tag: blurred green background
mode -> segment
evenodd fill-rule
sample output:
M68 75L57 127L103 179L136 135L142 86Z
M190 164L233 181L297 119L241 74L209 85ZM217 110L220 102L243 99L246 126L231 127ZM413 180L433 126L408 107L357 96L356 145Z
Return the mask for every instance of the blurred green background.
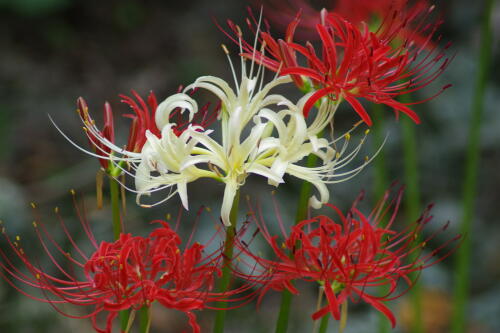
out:
M43 221L64 241L52 209L59 206L66 221L85 242L74 213L68 191L73 188L84 198L92 227L98 239L111 240L110 210L95 210L95 173L99 166L96 160L71 147L49 122L47 114L51 115L62 129L81 146L88 147L76 111L76 97L83 96L99 122L104 101L109 101L116 113L117 132L127 133L128 121L118 116L129 108L120 104L119 94L135 89L143 96L153 89L160 100L175 92L180 84L187 85L200 75L214 75L230 79L230 70L219 44L226 43L235 55L237 50L215 26L213 18L223 23L228 18L244 25L247 4L243 1L199 0L171 2L148 0L73 1L67 0L0 0L0 217L11 235L21 235L28 245L35 236L31 228L32 214L29 202L36 202ZM461 215L461 196L465 151L478 54L481 1L439 1L437 6L445 21L440 30L444 39L454 41L451 51L456 57L445 73L422 96L450 82L454 86L431 102L414 107L424 120L416 128L422 203L436 203L433 212L436 227L451 220L450 233L457 233ZM477 202L472 235L471 299L468 308L468 333L500 333L500 225L498 208L500 201L500 127L499 58L500 10L497 5L493 18L494 34L493 57L481 138L480 167ZM0 332L91 332L89 321L62 318L48 305L29 300L0 280ZM424 308L431 321L428 332L447 332L446 323L450 315L453 260L448 260L425 271L421 278L424 288ZM227 332L271 332L279 304L279 294L270 292L257 313L254 304L228 313ZM153 209L138 209L130 193L126 221L128 230L145 234L151 229L148 221L177 213L181 201L176 197L163 206ZM199 181L189 186L191 213L186 213L182 225L184 232L190 232L196 208L202 204L218 208L224 187L211 181ZM386 160L391 180L403 179L400 125L389 115L384 125L389 137L385 148ZM332 203L347 208L360 190L373 189L373 167L368 167L352 181L332 187ZM294 303L290 332L307 332L312 328L308 315L314 311L315 291L306 289ZM157 308L153 316L153 332L179 332L186 328L186 318L176 312ZM374 332L377 314L366 306L355 306L351 311L346 332ZM277 188L284 219L293 217L299 182L292 181ZM250 178L242 193L265 197L273 189L257 176ZM399 317L397 332L405 332L409 324L406 298L401 298L394 307ZM212 232L212 223L201 223L196 233L202 238ZM207 311L199 316L202 327L211 328L212 313ZM329 2L314 1L314 5L320 8Z

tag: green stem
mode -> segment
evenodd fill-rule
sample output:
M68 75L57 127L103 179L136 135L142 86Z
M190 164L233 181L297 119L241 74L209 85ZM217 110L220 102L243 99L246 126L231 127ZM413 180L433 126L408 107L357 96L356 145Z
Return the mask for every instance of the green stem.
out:
M405 202L406 215L409 223L412 223L418 219L421 204L420 201L420 194L418 180L418 166L417 137L415 131L415 125L411 119L405 117L401 119L403 142L404 168L404 177L406 188L404 204ZM412 333L424 333L424 327L422 315L422 287L417 281L410 292L413 314L413 324L411 330ZM411 98L407 95L403 95L401 99L402 103L411 103ZM410 262L416 260L417 252L415 251L409 258ZM411 277L414 280L418 279L416 271ZM418 238L415 242L419 242Z
M224 265L222 271L222 276L218 283L218 292L224 292L228 290L231 276L231 271L230 264L233 256L234 240L236 230L240 193L239 189L235 196L230 214L230 219L231 225L226 228L226 237L224 247ZM227 306L227 302L218 302L216 305L217 310L215 320L213 332L216 333L222 333L224 329L226 314L226 310L222 310Z
M477 178L479 159L480 131L481 129L482 115L484 110L484 97L491 63L493 38L492 37L491 16L493 12L495 0L486 0L483 14L481 32L481 40L478 71L469 130L469 137L465 168L465 179L463 185L463 218L461 226L461 234L465 236L456 256L455 267L456 284L454 290L454 308L452 320L452 333L461 333L466 331L466 312L465 310L468 298L470 278L469 274L470 264L471 240L471 228L474 211L477 188Z
M373 187L375 201L376 200L380 199L384 194L388 187L388 174L386 164L384 150L382 149L373 161L374 173L374 189ZM385 136L384 133L384 115L383 117L384 107L380 104L372 104L372 111L373 124L372 128L373 148L375 152L383 145Z
M307 218L308 206L308 201L311 195L312 189L312 184L308 182L303 182L301 186L299 197L297 210L295 222L297 223ZM306 163L307 167L312 167L316 165L318 157L314 154L309 155Z
M116 240L118 240L122 231L121 223L120 206L120 200L119 195L120 191L119 188L120 186L116 179L110 176L109 178L110 182L110 195L112 211L112 222L114 238Z
M114 238L116 240L118 240L122 231L121 223L120 204L120 200L119 196L120 192L120 186L116 179L108 174L109 178L110 192L110 196L112 212L112 223ZM120 311L119 315L121 326L122 331L126 330L127 326L129 322L130 310L124 310Z
M277 333L283 333L287 331L288 325L288 321L290 310L291 303L292 299L292 293L287 290L283 290L282 294L281 295L281 303L275 331Z
M140 328L139 332L142 333L149 333L151 325L151 307L153 306L149 305L151 306L143 306L139 311L139 317L140 323L139 328Z
M373 190L375 201L380 200L383 196L389 185L388 177L388 172L386 164L386 158L383 148L373 161L374 167L374 185ZM372 111L373 124L372 129L373 147L373 151L376 151L383 145L385 136L384 129L384 106L380 104L372 104ZM391 329L389 320L382 314L378 314L378 333L389 333ZM390 286L381 286L379 289L380 294L383 295L389 291ZM387 221L386 219L379 224L383 227Z
M287 331L291 304L292 298L292 294L287 290L283 290L281 298L281 303L275 331L277 333L284 333ZM307 217L308 206L308 202L310 195L311 197L312 185L308 182L303 182L301 186L297 207L296 220L295 218L296 223L297 223L303 220ZM306 162L308 167L316 165L317 160L317 156L310 154Z
M330 315L331 317L330 313L328 313L322 317L321 320L319 329L318 333L326 333L328 328L329 321Z

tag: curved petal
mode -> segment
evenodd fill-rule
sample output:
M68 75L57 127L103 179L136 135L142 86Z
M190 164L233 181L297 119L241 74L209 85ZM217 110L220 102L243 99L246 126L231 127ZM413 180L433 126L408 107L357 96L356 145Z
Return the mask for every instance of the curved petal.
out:
M174 109L179 108L186 110L190 113L189 119L191 121L194 114L198 111L198 107L196 101L189 96L183 93L180 93L172 95L159 104L155 114L155 120L157 127L161 130L165 125L169 124L170 114Z
M223 222L225 226L230 226L233 224L230 220L230 214L235 196L239 186L236 181L236 180L229 178L226 183L226 186L224 192L223 201L221 209L221 217Z

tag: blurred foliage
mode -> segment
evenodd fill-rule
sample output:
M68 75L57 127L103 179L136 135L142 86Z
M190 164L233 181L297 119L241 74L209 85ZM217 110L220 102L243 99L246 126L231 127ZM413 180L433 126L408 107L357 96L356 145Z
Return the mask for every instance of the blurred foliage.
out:
M33 17L38 16L43 16L66 8L71 5L72 1L70 0L0 0L0 8L6 8L11 10L17 13L21 16Z

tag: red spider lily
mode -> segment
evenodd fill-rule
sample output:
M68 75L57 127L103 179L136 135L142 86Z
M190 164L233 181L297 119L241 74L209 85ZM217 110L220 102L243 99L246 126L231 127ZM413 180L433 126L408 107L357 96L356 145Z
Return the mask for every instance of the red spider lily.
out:
M23 294L33 299L51 304L56 311L71 318L90 318L96 332L111 333L114 319L118 316L119 311L129 309L137 310L144 306L148 307L155 301L167 308L182 311L188 316L192 331L198 333L200 329L193 311L211 307L207 303L218 301L228 301L227 297L250 289L246 287L222 293L212 292L215 279L221 275L222 251L218 249L207 255L206 246L198 243L191 244L191 236L184 250L180 249L181 239L164 221L154 221L159 225L146 237L122 233L119 239L113 242L97 242L84 216L80 217L82 227L93 249L90 256L80 247L59 215L61 228L74 250L67 253L39 221L33 223L38 238L46 256L54 264L55 273L50 273L43 269L37 260L32 260L25 254L18 236L13 240L6 235L4 227L2 231L11 251L0 250L0 273L5 281ZM63 303L91 308L88 314L80 316L68 314L60 308ZM39 297L26 290L27 287L38 289L43 293L43 297ZM106 317L105 326L99 328L98 319L101 315ZM16 264L16 258L21 261L27 272ZM19 287L14 281L24 283L26 287ZM65 259L64 264L57 259ZM245 300L246 296L236 300Z
M316 89L305 104L303 110L305 117L318 101L324 97L338 102L345 100L351 105L365 123L372 125L371 118L360 102L359 97L378 104L384 104L392 108L397 113L402 112L406 114L416 123L420 121L418 115L404 103L399 102L395 98L424 88L437 78L446 68L450 60L437 50L437 45L429 46L439 24L426 24L425 22L432 8L405 13L394 11L392 15L388 15L376 32L371 32L366 25L359 26L338 15L322 10L320 23L315 26L321 43L321 52L317 52L313 45L308 42L303 45L293 41L295 32L300 22L300 12L289 24L284 40L273 38L268 31L261 33L259 38L263 46L261 52L242 40L239 28L230 21L228 23L231 30L238 35L238 41L242 46L243 56L254 59L268 68L283 75L291 75L298 87L307 91L312 84ZM415 23L417 32L408 33L404 33L406 26ZM422 103L436 96L451 85L447 85L434 96L411 104ZM299 66L298 56L305 58L307 66ZM419 32L426 36L424 41L415 42ZM246 20L251 27L256 24L256 19ZM304 79L310 79L310 84L306 85ZM225 33L235 40L231 34Z
M250 260L243 261L255 268L252 274L238 273L243 278L264 284L260 297L269 289L282 290L286 288L293 293L299 293L291 282L298 279L318 283L324 288L328 303L311 316L315 320L329 313L336 319L340 319L340 304L350 300L355 302L364 301L385 315L395 327L395 318L391 310L383 303L399 297L413 286L412 273L420 271L443 260L452 253L460 236L447 240L429 253L423 251L427 244L447 228L447 225L427 236L420 237L424 228L431 219L429 207L418 221L401 231L392 230L401 199L402 191L389 202L389 191L369 215L365 215L356 207L362 197L358 198L346 215L333 205L328 205L338 216L334 219L323 215L302 221L293 226L289 235L285 236L282 220L278 218L285 240L279 245L278 236L271 235L260 214L250 216L258 224L258 229L272 248L277 258L273 260L262 258L249 251L249 246L240 236L237 243L239 248ZM397 286L400 279L406 283L406 290L398 291ZM389 286L387 293L378 296L379 286Z
M154 119L156 109L158 104L156 97L153 92L150 92L147 105L144 101L133 89L132 93L136 100L130 97L121 94L122 101L130 106L135 114L126 114L125 117L131 118L132 122L130 126L128 141L125 149L135 152L139 152L146 141L145 133L148 130L155 134L159 134L159 130L156 126ZM87 104L81 96L77 101L77 110L85 126L87 136L92 147L96 154L105 157L98 160L102 167L107 171L109 166L109 155L112 151L103 139L112 144L115 144L113 113L111 106L107 101L104 105L103 115L104 121L104 125L102 130L96 129L94 120L90 116Z
M133 89L131 92L133 96L120 95L122 102L128 105L134 113L124 114L124 117L132 119L130 126L127 144L124 149L130 152L140 152L142 148L147 140L146 133L148 131L152 133L157 137L161 137L161 129L158 128L155 121L155 116L158 105L157 99L153 91L148 95L147 102L138 94ZM81 96L77 101L78 112L85 126L85 130L91 145L95 153L104 158L99 158L99 162L105 170L110 171L109 157L111 153L110 145L115 145L114 129L113 112L108 102L104 103L104 125L102 130L97 129L94 122L89 113L87 105L84 99ZM179 136L187 127L190 124L206 127L210 126L216 119L220 109L220 104L211 110L210 103L207 103L196 113L191 123L182 118L182 113L179 108L170 113L170 117L176 119L176 126L174 129L174 133ZM193 90L191 94L196 93ZM181 91L182 87L178 89Z
M418 0L411 3L407 0L360 0L356 1L346 0L329 1L331 2L325 6L328 10L344 17L352 23L359 24L365 23L374 28L390 13L395 11L405 13L415 13L431 6L428 0ZM298 33L307 38L318 39L315 33L316 25L324 22L321 18L320 11L311 6L310 2L302 0L267 0L265 1L257 1L258 7L265 5L271 7L266 16L274 23L279 26L286 27L294 18L297 12L301 11L301 24ZM405 26L405 32L412 32L412 26Z

